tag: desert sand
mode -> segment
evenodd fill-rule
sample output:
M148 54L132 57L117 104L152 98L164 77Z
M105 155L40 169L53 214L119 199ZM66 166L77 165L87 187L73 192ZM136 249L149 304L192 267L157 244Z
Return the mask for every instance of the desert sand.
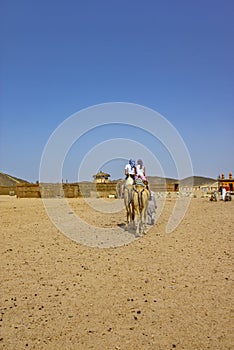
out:
M206 198L193 198L186 214L179 226L170 234L164 233L175 199L168 199L155 225L149 229L146 235L128 244L112 248L103 248L91 247L75 242L64 235L51 221L46 212L41 199L19 199L8 196L0 196L1 234L1 296L0 349L74 349L165 350L169 349L202 350L232 350L234 344L232 316L233 304L232 254L233 250L234 218L234 200L230 202L211 202ZM90 207L80 199L69 199L71 210L78 211L83 220L100 227L121 227L125 220L125 210L113 214L103 214Z

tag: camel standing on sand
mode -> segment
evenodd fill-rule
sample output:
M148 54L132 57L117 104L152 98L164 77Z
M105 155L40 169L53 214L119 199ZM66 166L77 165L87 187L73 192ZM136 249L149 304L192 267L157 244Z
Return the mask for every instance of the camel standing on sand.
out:
M146 214L148 202L150 195L149 191L146 187L142 181L137 180L136 184L133 186L132 195L133 214L134 222L136 230L136 236L138 236L141 234L145 234L146 220Z

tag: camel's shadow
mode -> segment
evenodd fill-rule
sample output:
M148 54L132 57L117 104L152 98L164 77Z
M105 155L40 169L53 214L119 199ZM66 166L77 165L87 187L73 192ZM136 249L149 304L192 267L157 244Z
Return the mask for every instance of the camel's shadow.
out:
M128 229L126 229L126 223L120 223L119 222L118 227L121 228L124 232L132 234L136 236L136 229L133 227L128 227Z

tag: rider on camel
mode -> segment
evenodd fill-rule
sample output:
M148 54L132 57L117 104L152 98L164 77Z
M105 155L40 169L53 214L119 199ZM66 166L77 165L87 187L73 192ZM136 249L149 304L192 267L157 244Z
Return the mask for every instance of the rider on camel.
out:
M136 168L135 161L132 159L130 159L128 163L127 165L126 163L125 170L125 174L126 178L125 178L126 180L128 176L133 177L131 178L135 181L136 172Z
M135 179L137 182L137 179L141 179L144 184L146 185L147 189L149 189L148 180L147 182L146 173L145 167L142 160L140 158L137 162L136 169L136 175Z
M145 165L144 167L143 162L140 158L137 162L136 169L136 176L137 178L141 178L144 181L148 180L146 179L145 170Z

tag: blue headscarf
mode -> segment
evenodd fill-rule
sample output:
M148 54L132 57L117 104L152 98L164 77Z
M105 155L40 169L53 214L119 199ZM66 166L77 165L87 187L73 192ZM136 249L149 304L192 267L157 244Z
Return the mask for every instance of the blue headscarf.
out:
M135 168L135 162L132 158L131 160L130 158L129 163L131 167L132 170L134 166Z

